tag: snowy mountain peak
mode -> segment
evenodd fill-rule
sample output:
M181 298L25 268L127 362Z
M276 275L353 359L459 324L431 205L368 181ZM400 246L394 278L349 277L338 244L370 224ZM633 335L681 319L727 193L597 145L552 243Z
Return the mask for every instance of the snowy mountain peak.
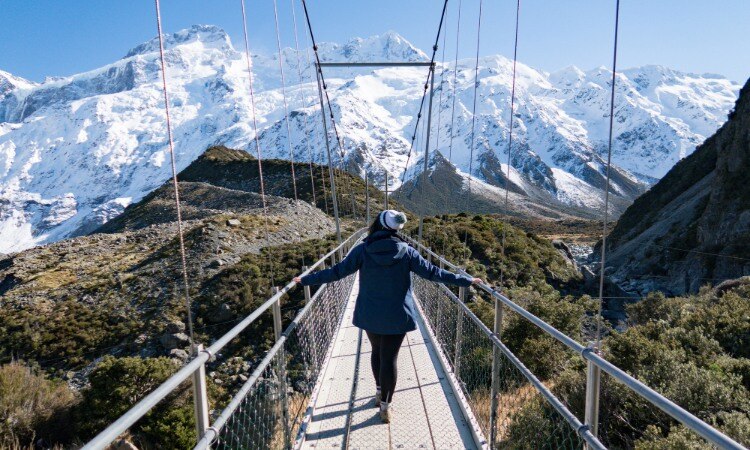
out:
M0 98L1 98L12 90L19 89L29 89L35 87L36 83L30 81L14 75L0 69Z
M164 43L165 49L169 49L181 45L187 44L198 41L207 46L232 49L230 38L222 28L212 25L193 25L192 27L170 34L164 35ZM133 48L125 55L124 59L159 51L159 43L158 36L148 41Z
M355 38L342 45L335 43L326 42L318 45L322 61L374 62L407 61L424 61L430 59L427 55L395 31L389 31L381 35L377 35L366 38Z
M551 73L549 77L552 82L561 87L572 87L579 86L581 82L585 79L586 73L574 65L570 65L558 71Z

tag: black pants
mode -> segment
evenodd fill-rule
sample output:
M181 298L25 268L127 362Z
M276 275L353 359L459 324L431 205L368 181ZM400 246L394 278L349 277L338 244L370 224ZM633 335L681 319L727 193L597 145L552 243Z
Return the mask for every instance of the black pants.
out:
M377 386L381 389L382 401L391 403L395 389L397 377L397 363L398 353L405 336L405 334L391 335L386 335L378 334L366 331L367 335L372 347L371 360L371 364L373 373Z

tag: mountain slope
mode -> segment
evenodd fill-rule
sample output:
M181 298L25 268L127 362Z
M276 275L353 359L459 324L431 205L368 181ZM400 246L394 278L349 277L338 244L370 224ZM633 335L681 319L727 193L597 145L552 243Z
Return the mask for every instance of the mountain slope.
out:
M724 280L750 274L750 186L747 182L747 174L750 170L750 79L742 90L728 121L691 155L681 161L659 182L627 209L610 235L608 265L612 267L612 278L627 289L639 291L661 290L674 294L695 292L704 284L716 284Z
M121 213L124 209L161 185L170 175L157 43L155 39L133 48L122 59L104 67L69 77L51 78L38 85L0 71L0 252L9 252L87 232ZM569 205L573 216L579 208L598 211L602 207L608 96L606 70L581 71L572 67L551 75L520 64L511 181L524 203ZM739 86L717 76L686 74L659 67L634 68L619 75L615 159L613 174L614 215L718 126L731 105ZM178 171L186 167L209 147L217 144L255 152L253 122L244 54L235 50L227 35L217 27L197 25L165 37L167 68ZM345 148L341 151L331 138L333 165L362 177L367 170L373 183L381 187L387 170L392 191L399 187L401 178L411 182L422 168L416 155L424 152L424 137L419 133L406 169L414 119L426 74L423 68L328 70L327 79L334 111ZM481 58L474 148L470 148L474 79L473 60L458 61L456 86L452 86L453 65L441 66L437 75L431 146L441 153L455 176L469 176L496 188L505 186L511 61L499 55ZM287 48L281 53L286 72L291 136L288 136L276 56L252 55L260 143L264 157L327 164L315 83L307 51L299 56L303 79L298 78L298 54ZM353 40L345 44L320 43L321 58L328 61L425 60L427 56L393 31L380 36ZM494 195L480 199L484 203L496 203ZM451 117L454 89L456 101L455 119Z

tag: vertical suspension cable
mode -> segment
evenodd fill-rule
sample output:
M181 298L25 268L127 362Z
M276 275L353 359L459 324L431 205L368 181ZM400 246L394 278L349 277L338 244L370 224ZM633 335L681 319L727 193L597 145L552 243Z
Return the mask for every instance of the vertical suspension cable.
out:
M329 178L331 182L331 189L333 209L335 218L336 232L339 243L341 242L340 223L340 217L338 207L338 203L333 164L330 150L330 146L328 137L327 124L325 113L325 108L323 91L321 77L321 72L316 64L316 80L318 89L321 113L323 132L325 139L325 147L328 164Z
M286 128L287 130L287 139L289 150L291 165L291 171L295 202L298 198L296 180L294 165L294 157L291 139L291 134L289 120L289 115L285 82L285 78L283 66L282 50L281 46L279 26L277 6L277 0L273 0L274 17L275 25L278 56L284 107Z
M322 89L322 93L329 110L331 123L339 150L341 166L340 172L344 172L344 159L345 153L343 141L339 133L334 114L327 86L320 63L321 62L311 23L309 12L307 5L306 0L301 0L305 14L306 21L316 61L316 72L319 79L319 84ZM344 178L348 183L352 206L351 215L355 216L354 195L351 189L351 181ZM339 173L340 180L343 173Z
M169 150L170 150L170 155L174 196L177 218L179 245L181 260L182 275L185 293L185 299L189 333L189 338L191 351L194 355L196 350L194 343L193 323L186 260L186 253L184 241L184 235L181 211L174 145L171 124L166 72L166 64L162 31L160 8L160 0L155 0L156 15L162 77L162 82Z
M413 133L412 134L411 141L401 181L404 183L409 164L412 151L415 146L415 142L416 136L419 130L419 124L422 116L425 100L429 86L429 82L434 70L435 58L437 53L439 40L447 9L447 4L448 0L445 0L442 10L437 33L433 47L433 50L430 62L430 68L425 82L423 91Z
M444 86L445 64L446 42L448 30L446 25L445 31L443 33L443 45L441 59L441 75L439 87L440 91L438 105L437 130L435 144L435 151L437 152L439 148L440 140L440 132L442 112L442 103ZM448 15L446 10L446 24ZM433 75L434 78L434 72Z
M608 144L608 151L606 175L605 202L604 206L603 219L602 249L601 254L599 293L599 304L597 318L596 349L601 352L601 328L605 274L606 260L606 243L608 219L610 179L611 159L612 155L613 137L616 72L618 40L620 0L616 0L615 22L614 35L613 61L611 87L609 127Z
M291 6L294 30L296 56L297 64L297 69L300 86L299 88L300 94L300 101L303 108L306 107L306 103L304 95L304 90L302 87L304 83L301 66L300 51L296 15L295 0L290 0ZM317 203L316 198L314 176L314 172L312 162L312 154L308 129L307 115L303 113L303 120L305 135L305 141L308 155L312 197L314 206Z
M321 164L320 167L320 171L322 183L324 203L326 214L330 215L328 200L328 194L326 188L326 171L324 167L325 164ZM305 52L307 60L308 69L314 72L317 80L317 71L312 62L310 56L310 50L313 46L310 40L310 35L305 34L306 38L310 44L308 48L307 47ZM322 145L320 148L320 161L323 163L326 159L325 152ZM315 96L317 83L311 86L313 93L313 105L315 102L314 98ZM325 113L321 106L321 114L324 118ZM310 82L313 83L311 74L310 78ZM325 131L321 130L321 137ZM321 139L328 139L327 135Z
M473 154L475 143L475 132L476 114L477 94L479 82L478 77L479 54L480 50L480 41L481 25L483 1L480 0L479 5L479 12L477 29L475 66L474 89L472 112L471 139L470 144L469 178L469 191L473 169Z
M511 168L511 157L513 141L513 130L515 106L516 75L518 43L520 10L521 0L517 0L514 46L512 73L511 102L510 108L508 154L507 165L507 171L505 183L505 212L508 217L510 216L509 203L509 191ZM507 222L503 226L502 241L501 245L503 262L505 259L506 235ZM504 275L504 271L501 265L500 276L500 286L502 286Z
M452 97L451 120L450 130L449 151L449 161L452 162L452 152L454 136L455 136L454 129L455 115L456 93L457 80L459 47L460 25L461 16L462 0L459 0L457 21L456 40L456 44L454 64L453 89Z
M262 163L262 154L259 142L255 102L253 84L253 79L247 27L247 20L244 0L240 0L243 25L243 31L248 78L248 84L251 103L252 120L254 133L254 139L258 164L260 189L263 211L266 246L270 246L269 226L268 211L266 199ZM275 285L273 269L269 253L267 260L271 282L271 286Z
M468 209L468 200L471 194L471 186L473 167L473 155L475 139L476 106L477 100L477 94L479 81L478 78L478 72L480 45L481 25L483 0L480 0L479 5L476 45L475 70L472 117L470 148L470 155L468 179L467 180L468 193L464 198L464 209ZM468 250L467 242L468 240L468 230L465 231L464 246Z

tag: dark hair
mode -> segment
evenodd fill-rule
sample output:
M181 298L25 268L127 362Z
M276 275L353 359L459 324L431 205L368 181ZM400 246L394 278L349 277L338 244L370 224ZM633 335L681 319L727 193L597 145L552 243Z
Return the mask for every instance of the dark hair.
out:
M380 214L378 214L375 218L375 219L370 226L368 235L370 236L379 231L393 231L386 228L381 224L380 219Z
M369 228L368 236L366 240L368 243L373 242L372 238L373 234L379 231L387 231L390 235L385 235L380 237L374 240L379 240L385 238L394 237L403 242L409 243L395 230L392 230L384 227L380 222L380 215L378 214L375 219L372 223Z

